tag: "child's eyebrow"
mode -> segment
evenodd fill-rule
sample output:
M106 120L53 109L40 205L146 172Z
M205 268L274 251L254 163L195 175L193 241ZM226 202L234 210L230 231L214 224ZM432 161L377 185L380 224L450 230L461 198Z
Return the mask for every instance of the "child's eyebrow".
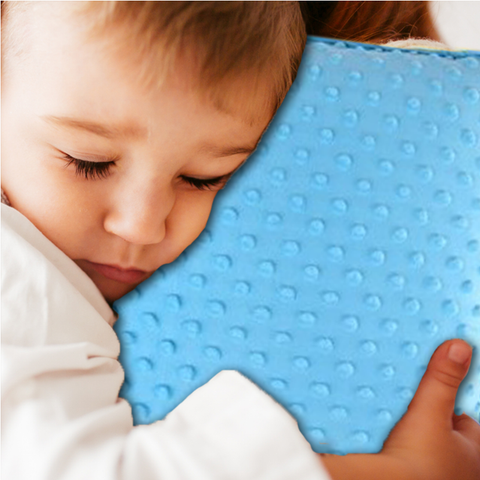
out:
M147 130L132 124L128 124L121 126L108 126L92 121L63 116L43 115L41 119L56 126L71 128L79 130L87 131L94 134L108 138L114 138L125 137L138 138L147 136ZM201 146L199 150L209 153L216 157L220 157L231 156L241 154L250 154L256 149L258 142L253 145L243 146L234 146L220 147L210 144L205 144Z
M108 138L117 138L122 136L137 137L146 136L147 134L146 130L135 125L129 124L122 126L108 126L92 121L72 118L72 117L48 115L44 115L39 117L47 122L57 126L66 127L87 131L94 134Z
M238 146L218 147L213 145L205 144L201 150L205 151L216 157L223 157L236 155L241 154L251 154L255 149L257 145L242 147L244 146Z

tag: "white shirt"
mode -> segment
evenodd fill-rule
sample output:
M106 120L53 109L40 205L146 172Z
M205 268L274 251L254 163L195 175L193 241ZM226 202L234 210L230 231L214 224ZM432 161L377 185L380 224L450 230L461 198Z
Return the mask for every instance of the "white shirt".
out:
M116 479L163 480L329 480L320 460L299 431L295 420L278 404L249 380L234 371L223 371L191 395L164 420L145 426L133 427L130 404L117 396L125 375L118 361L119 343L112 326L115 319L113 312L89 277L19 212L2 203L2 473L5 480L112 480Z

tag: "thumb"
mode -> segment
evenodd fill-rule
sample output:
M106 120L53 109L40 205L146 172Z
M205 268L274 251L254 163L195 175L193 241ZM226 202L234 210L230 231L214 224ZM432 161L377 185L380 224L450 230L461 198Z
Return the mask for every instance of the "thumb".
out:
M451 429L455 403L458 388L467 373L471 359L472 349L464 340L448 340L438 347L432 356L426 371L408 408L408 416L421 416L423 420L432 419L435 423Z

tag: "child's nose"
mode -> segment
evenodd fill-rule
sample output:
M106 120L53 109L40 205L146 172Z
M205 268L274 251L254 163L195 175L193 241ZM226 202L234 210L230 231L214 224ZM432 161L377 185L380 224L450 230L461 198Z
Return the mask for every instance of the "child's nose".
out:
M150 185L140 182L136 185L130 185L126 188L120 190L113 196L109 210L104 218L104 229L108 232L117 236L132 244L141 245L150 245L160 243L166 235L166 220L173 208L175 201L175 193L169 184L160 189L158 185Z

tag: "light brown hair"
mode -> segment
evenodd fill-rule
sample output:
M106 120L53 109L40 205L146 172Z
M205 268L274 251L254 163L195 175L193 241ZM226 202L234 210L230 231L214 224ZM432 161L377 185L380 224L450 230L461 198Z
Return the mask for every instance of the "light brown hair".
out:
M272 116L282 102L296 76L306 40L306 34L369 43L380 43L412 37L437 38L426 1L350 1L308 2L281 1L277 2L208 2L114 1L76 2L78 15L84 16L87 32L95 38L111 39L110 47L120 52L127 50L139 59L135 73L145 82L161 84L176 65L176 61L181 57L187 58L196 68L196 86L222 110L224 97L239 84L234 80L248 77L248 93L263 98L263 107L257 102L258 110L268 110ZM7 50L20 57L26 53L14 40L19 35L4 26L6 18L20 16L22 10L28 9L28 4L45 2L2 2L2 61ZM15 25L21 27L21 21Z
M306 41L306 31L299 4L294 1L227 2L149 1L94 1L88 2L74 2L74 16L84 28L89 38L104 40L107 47L128 59L133 58L139 60L132 66L138 79L146 84L161 84L177 66L177 59L187 59L185 63L195 67L193 74L196 86L220 107L225 94L239 86L248 90L248 95L257 95L259 110L267 109L272 116L282 102L296 76ZM2 24L12 15L16 16L32 2L10 2L2 2ZM13 35L2 25L2 57L5 49L13 48Z

